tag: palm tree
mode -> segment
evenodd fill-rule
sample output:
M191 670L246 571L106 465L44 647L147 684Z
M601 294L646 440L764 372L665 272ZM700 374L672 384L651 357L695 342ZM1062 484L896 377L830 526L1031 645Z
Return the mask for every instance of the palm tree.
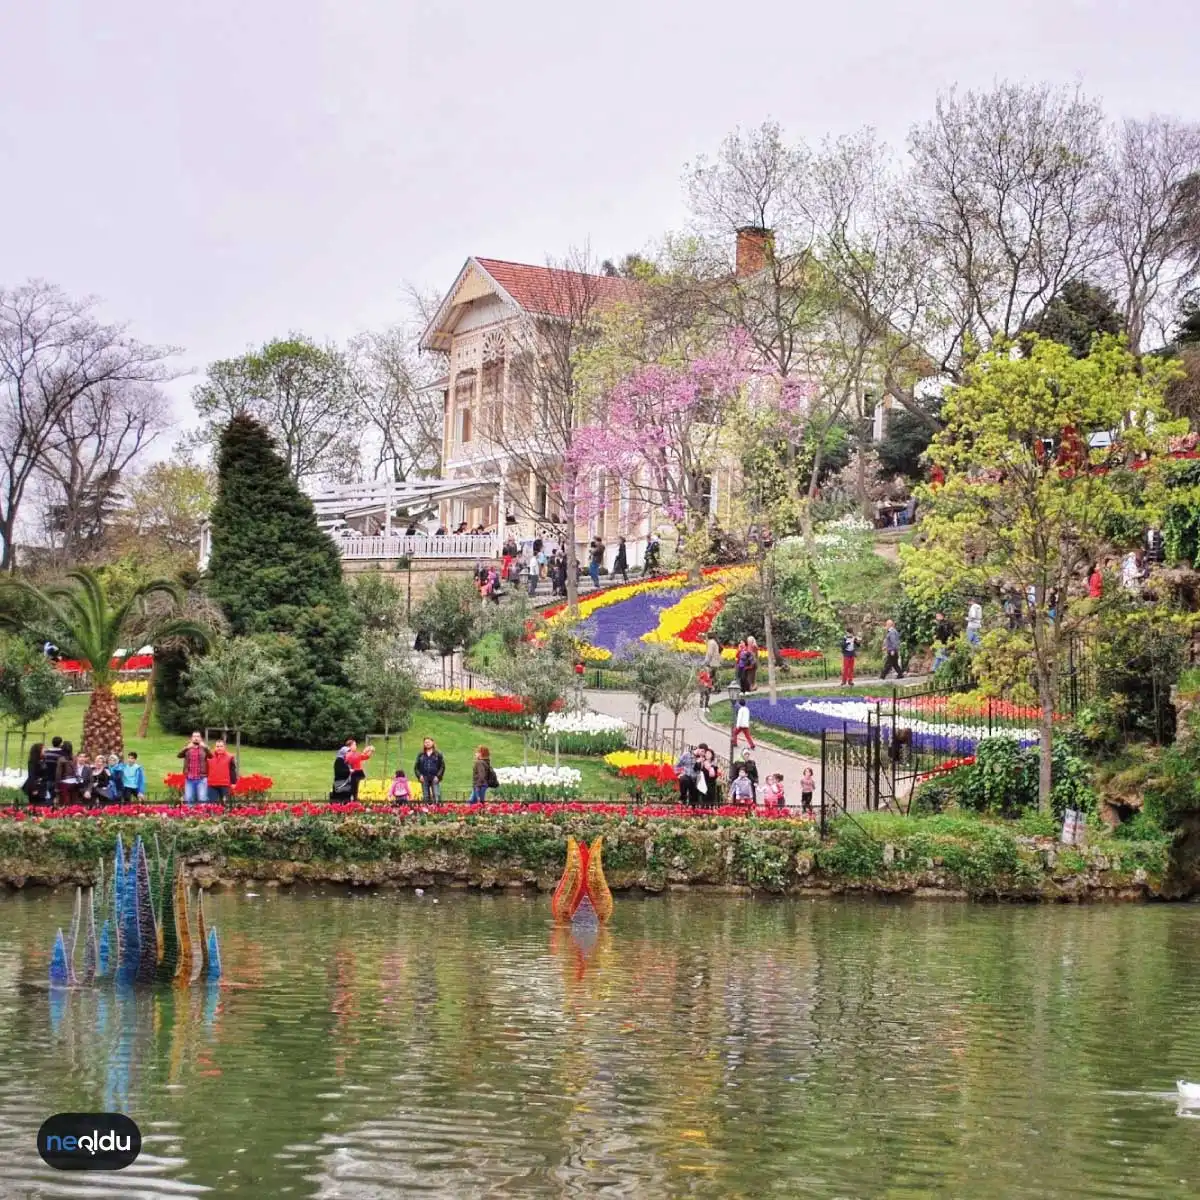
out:
M0 619L28 630L49 631L61 650L69 657L89 662L93 687L83 721L82 753L90 756L124 753L121 712L112 688L118 667L112 664L129 635L145 620L146 601L153 596L168 597L175 612L185 603L181 588L171 580L155 579L140 585L121 603L112 603L101 576L86 567L66 573L66 581L40 588L24 580L10 580L3 590L24 599L27 605L14 607ZM159 637L186 636L206 646L211 636L207 627L184 617L163 620L155 626Z

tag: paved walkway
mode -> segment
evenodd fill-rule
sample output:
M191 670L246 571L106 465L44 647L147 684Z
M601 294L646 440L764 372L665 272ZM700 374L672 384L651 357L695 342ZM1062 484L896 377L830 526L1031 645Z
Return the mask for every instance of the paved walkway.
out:
M821 765L819 757L812 758L764 744L756 738L756 748L752 753L762 781L769 773L783 774L786 799L789 807L800 807L800 776L806 766L812 768L819 790L813 801L818 802L821 783ZM693 709L681 715L682 742L689 744L706 743L724 760L729 753L729 725L709 720L703 712ZM586 704L595 711L620 718L635 730L638 723L638 696L631 692L595 689L584 692ZM831 681L811 681L780 690L780 702L807 691L832 690L837 686ZM881 685L890 686L889 682L873 677L855 681L860 686ZM665 713L665 720L660 719L659 732L669 731L670 713ZM904 676L904 683L920 682L923 677ZM738 749L739 758L745 745L743 738ZM761 688L755 695L762 697L767 693Z

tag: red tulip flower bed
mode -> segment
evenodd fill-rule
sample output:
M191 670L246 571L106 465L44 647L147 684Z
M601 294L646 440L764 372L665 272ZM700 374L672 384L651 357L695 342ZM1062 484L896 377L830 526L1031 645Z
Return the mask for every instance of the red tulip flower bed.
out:
M679 641L686 643L700 643L705 640L712 625L716 618L724 608L726 600L725 596L721 595L714 599L702 612L686 625L679 635Z
M530 718L521 699L510 695L489 696L468 698L465 703L470 723L475 725L493 728L510 729L523 729L528 726ZM564 704L560 701L554 705L554 711L560 711Z
M149 655L135 655L123 660L114 657L110 662L110 668L121 671L147 671L153 668L153 657ZM55 662L57 669L65 673L81 673L92 670L90 663L82 660L64 660Z
M822 658L822 652L818 650L804 650L788 648L783 648L779 652L781 658L793 661L806 661Z
M230 788L231 796L240 797L255 801L264 800L274 787L274 778L260 774L249 774L239 778ZM163 786L177 796L181 796L184 790L185 778L184 773L169 773L163 777ZM191 811L195 811L197 806L191 806Z

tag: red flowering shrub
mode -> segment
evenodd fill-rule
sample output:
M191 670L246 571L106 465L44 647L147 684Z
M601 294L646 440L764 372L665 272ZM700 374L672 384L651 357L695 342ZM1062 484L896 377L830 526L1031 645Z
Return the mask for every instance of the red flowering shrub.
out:
M274 782L272 777L252 773L241 777L232 785L231 794L238 797L245 797L249 799L264 797L272 790Z
M821 657L821 651L815 650L803 650L788 648L784 648L779 651L781 658L795 661L816 659Z

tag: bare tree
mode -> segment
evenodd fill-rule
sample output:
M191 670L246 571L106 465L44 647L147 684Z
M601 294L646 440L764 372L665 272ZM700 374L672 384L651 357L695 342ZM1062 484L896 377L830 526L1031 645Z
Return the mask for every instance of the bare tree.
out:
M334 346L319 346L309 338L294 333L236 359L216 361L208 366L205 381L192 392L197 411L207 420L206 435L214 441L231 418L243 412L264 423L273 436L295 482L321 476L344 481L358 472L358 439L352 427L354 408L343 354Z
M930 348L937 342L942 371L956 377L963 359L999 338L1012 338L1070 279L1084 276L1102 257L1104 120L1100 106L1077 91L1002 83L989 92L950 92L939 97L934 118L910 132L912 168L908 181L909 200L926 252L926 286L933 303L924 323Z
M573 611L578 603L577 587L573 565L583 493L581 471L573 453L577 432L589 423L588 398L579 373L580 356L598 339L603 310L629 289L628 281L596 274L587 251L572 251L563 261L549 263L539 312L527 312L507 347L508 395L504 404L493 404L484 433L503 451L510 469L534 482L534 493L547 497L548 512L537 511L537 502L518 489L512 498L516 506L558 527L568 559L567 602Z
M165 396L153 385L107 380L81 394L72 405L60 413L36 470L45 482L46 524L61 564L74 562L99 542L122 500L121 487L124 473L140 452L167 427L168 407Z
M1185 124L1168 118L1152 117L1146 120L1127 120L1113 129L1113 146L1105 182L1105 235L1111 249L1114 273L1122 298L1122 307L1131 348L1140 353L1147 326L1159 302L1172 301L1200 269L1200 124Z
M376 438L374 460L370 468L373 479L384 476L400 483L413 475L436 476L440 468L443 434L443 407L441 395L431 388L437 376L429 360L419 357L413 332L403 327L394 327L383 331L360 334L348 346L348 383L358 413L368 421Z
M21 508L30 481L59 434L65 415L84 397L104 387L128 387L159 382L170 377L166 361L175 352L173 348L149 346L130 338L123 326L101 324L94 312L94 300L73 300L60 289L43 281L32 281L13 290L0 288L0 545L0 568L10 570L14 564L14 540Z

